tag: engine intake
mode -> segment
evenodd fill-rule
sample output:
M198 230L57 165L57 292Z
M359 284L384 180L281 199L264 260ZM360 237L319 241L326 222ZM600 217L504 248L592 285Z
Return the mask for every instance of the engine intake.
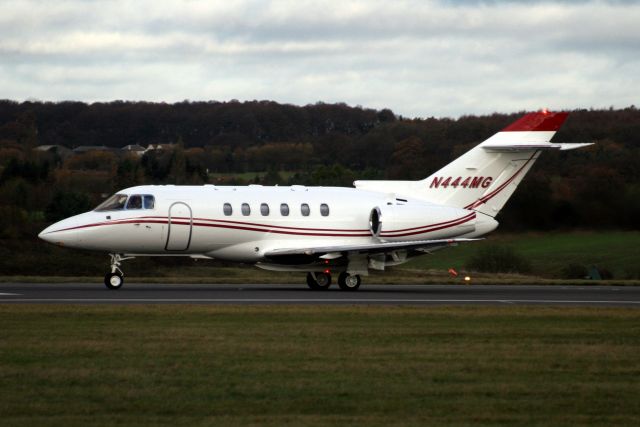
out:
M379 237L380 232L382 227L382 223L381 216L382 216L381 211L379 207L376 207L371 210L369 221L369 229L374 237Z

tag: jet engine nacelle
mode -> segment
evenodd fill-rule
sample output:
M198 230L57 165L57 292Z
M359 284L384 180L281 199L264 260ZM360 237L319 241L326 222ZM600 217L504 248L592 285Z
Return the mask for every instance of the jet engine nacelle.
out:
M373 208L370 213L369 228L373 235L385 241L399 241L416 240L437 239L458 236L475 231L476 219L476 212L468 210L437 205L410 202L402 204L387 205Z

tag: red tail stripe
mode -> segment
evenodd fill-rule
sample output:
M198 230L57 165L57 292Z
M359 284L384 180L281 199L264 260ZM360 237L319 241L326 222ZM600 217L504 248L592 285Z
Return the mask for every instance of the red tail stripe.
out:
M566 119L569 113L563 112L553 113L544 111L542 112L531 113L527 114L502 130L502 132L525 131L557 131Z

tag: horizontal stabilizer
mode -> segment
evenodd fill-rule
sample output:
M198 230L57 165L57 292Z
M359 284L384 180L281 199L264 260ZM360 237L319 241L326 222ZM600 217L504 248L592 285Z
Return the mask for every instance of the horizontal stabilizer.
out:
M508 144L502 143L486 144L482 144L481 147L488 152L516 152L525 151L548 150L559 150L563 151L576 149L592 145L593 143L523 143L516 143Z

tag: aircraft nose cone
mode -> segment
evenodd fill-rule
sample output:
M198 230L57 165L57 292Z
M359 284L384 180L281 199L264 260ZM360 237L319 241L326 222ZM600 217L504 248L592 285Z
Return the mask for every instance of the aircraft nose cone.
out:
M47 242L52 243L53 241L51 233L54 230L53 225L48 227L41 231L38 235L39 238Z
M44 230L38 234L38 238L40 238L40 239L48 242L49 241L45 231L46 229Z
M38 235L39 238L47 242L61 246L72 245L77 241L77 232L73 229L68 229L69 227L68 220L64 220L53 224L41 231Z

